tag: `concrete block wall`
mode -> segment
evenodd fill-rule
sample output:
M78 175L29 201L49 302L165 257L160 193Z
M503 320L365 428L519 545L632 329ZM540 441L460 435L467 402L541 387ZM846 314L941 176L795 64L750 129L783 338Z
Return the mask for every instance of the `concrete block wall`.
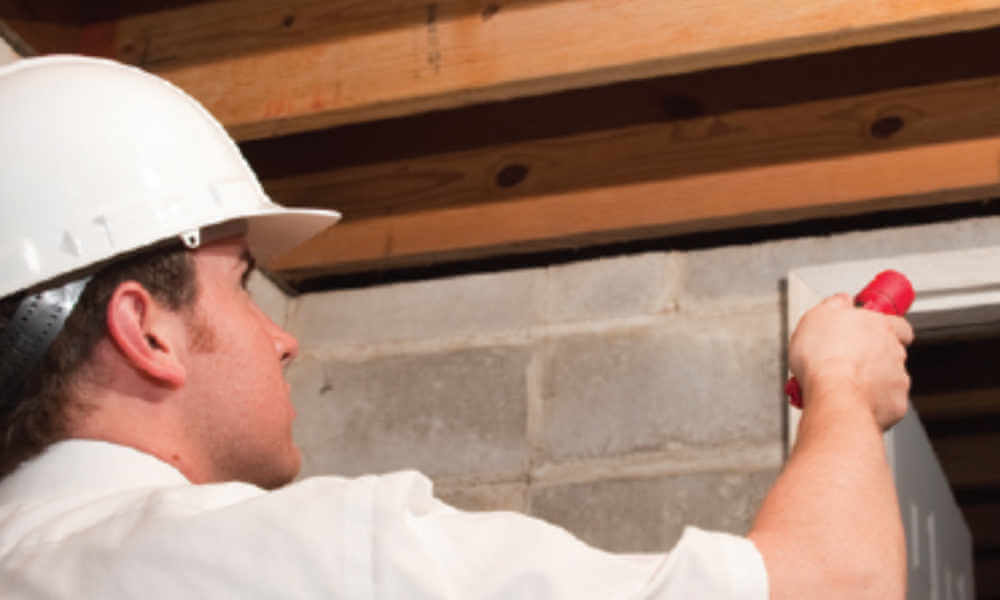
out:
M303 476L327 473L350 475L414 468L433 478L439 496L462 509L515 509L560 524L592 544L617 552L669 550L685 523L743 534L782 464L785 372L784 277L794 267L848 260L1000 244L1000 218L986 218L683 252L651 252L558 265L312 294L286 300L259 281L253 288L272 316L300 339L301 355L288 372L298 415L295 432L304 456Z

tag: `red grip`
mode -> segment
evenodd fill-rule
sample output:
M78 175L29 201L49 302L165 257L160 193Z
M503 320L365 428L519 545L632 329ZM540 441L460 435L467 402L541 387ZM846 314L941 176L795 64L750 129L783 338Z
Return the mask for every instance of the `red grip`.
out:
M877 275L855 298L855 304L885 314L902 316L908 311L915 297L914 289L906 277L898 272L891 270L886 270Z
M887 270L878 274L854 299L856 305L870 310L874 310L881 313L902 316L908 311L915 297L914 289L908 279L899 272L892 270ZM785 386L785 393L789 396L791 404L799 409L803 407L801 389L796 378L792 377Z

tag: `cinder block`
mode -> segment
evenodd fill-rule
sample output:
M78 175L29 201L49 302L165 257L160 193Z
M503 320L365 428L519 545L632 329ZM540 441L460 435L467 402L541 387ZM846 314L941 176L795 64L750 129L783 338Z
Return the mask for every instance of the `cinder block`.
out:
M493 511L497 510L525 512L527 505L527 483L505 483L484 485L456 487L452 486L435 486L435 495L445 502L459 509L470 511Z
M780 439L784 402L781 393L784 375L778 313L765 312L705 320L688 319L632 332L612 335L578 335L551 343L542 370L543 423L541 440L550 460L619 455L639 451L667 451L678 445L702 446L736 442L760 443Z
M975 247L1000 245L1000 217L986 217L952 222L843 233L830 236L801 238L748 245L729 246L706 250L692 251L686 256L686 274L683 278L682 306L696 306L707 301L722 300L732 297L777 295L788 272L798 267L905 254L941 251Z
M306 358L290 368L288 375L298 415L294 431L304 458L303 476L330 473L353 475L414 468L433 476L488 475L487 480L509 479L525 471L530 455L525 439L526 397L525 373L531 350L523 348L488 348L433 355L381 358L358 364L332 362L325 364Z
M285 293L258 271L254 271L248 281L248 289L252 299L272 321L283 327L285 326L287 309L289 299Z
M461 336L519 330L540 322L542 317L541 302L544 269L527 269L405 283L361 289L308 294L296 299L290 311L289 328L305 347L316 348L326 345L353 343L360 344Z
M652 252L641 254L591 260L550 267L547 275L545 304L547 321L563 322L660 313L672 309L679 285L682 272L683 255L679 253Z
M532 513L536 516L564 527L591 545L613 552L663 552L672 548L686 525L743 535L747 532L764 497L778 474L777 469L750 473L718 472L677 475L653 479L629 480L609 480L534 489L530 490Z

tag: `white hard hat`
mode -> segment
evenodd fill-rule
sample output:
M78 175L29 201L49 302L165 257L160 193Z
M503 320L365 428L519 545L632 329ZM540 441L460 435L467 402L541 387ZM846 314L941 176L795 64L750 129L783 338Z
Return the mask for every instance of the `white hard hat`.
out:
M245 218L249 250L263 263L315 235L340 219L335 211L284 208L270 201L237 147L219 123L189 95L159 77L113 61L75 56L51 56L18 60L0 69L0 298L160 241L178 237L196 247L203 227Z

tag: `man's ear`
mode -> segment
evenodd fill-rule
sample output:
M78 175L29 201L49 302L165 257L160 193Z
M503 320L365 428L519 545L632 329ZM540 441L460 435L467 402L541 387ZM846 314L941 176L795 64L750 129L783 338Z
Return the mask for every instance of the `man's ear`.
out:
M118 285L108 302L106 318L109 336L122 354L136 370L168 387L178 388L186 381L186 370L177 351L181 340L176 335L176 325L181 316L158 303L142 285L134 281L127 281Z

